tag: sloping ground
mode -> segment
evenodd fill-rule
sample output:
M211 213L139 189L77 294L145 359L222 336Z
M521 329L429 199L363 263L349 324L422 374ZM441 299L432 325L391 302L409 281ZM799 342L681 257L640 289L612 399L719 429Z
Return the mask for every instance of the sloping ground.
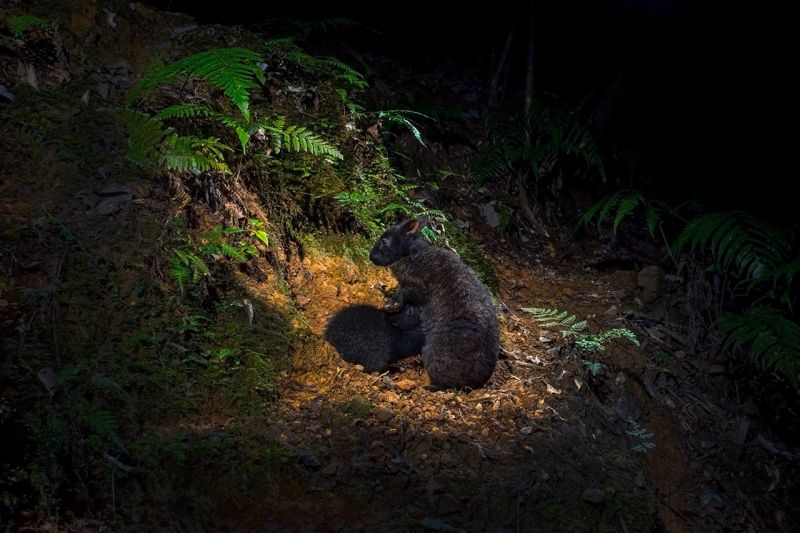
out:
M2 104L3 179L0 183L0 316L3 346L0 430L9 444L2 461L0 521L11 529L325 531L333 530L604 531L792 530L797 524L797 453L774 439L750 397L739 398L720 364L685 354L682 305L692 305L691 288L676 278L645 298L635 270L605 271L590 267L592 248L563 250L548 242L523 243L481 225L473 184L452 174L439 182L453 214L468 223L495 273L504 355L487 387L471 392L428 392L419 357L408 359L384 375L369 375L343 361L321 337L328 319L345 306L382 301L377 284L394 285L388 273L363 260L363 242L349 235L316 230L293 236L281 234L280 204L293 193L275 186L264 193L258 178L219 180L217 201L209 202L202 183L175 173L153 175L123 163L119 131L98 108L119 103L154 51L178 49L186 18L152 12L136 4L112 4L113 17L97 3L63 3L52 9L52 17L65 21L61 35L71 57L3 55L3 75L28 81L14 86L15 102ZM168 273L173 252L218 225L233 226L247 217L265 222L274 238L246 263L209 259L211 277L181 291ZM593 332L626 325L637 333L641 347L620 340L591 357L537 322L522 307L559 308L587 319ZM464 173L467 147L442 139L416 159L418 166ZM355 140L359 169L370 165L372 132ZM306 205L322 227L331 215L323 205ZM32 88L26 65L33 65L40 88ZM595 376L580 359L604 364ZM13 42L10 49L21 55L30 42ZM32 34L37 41L52 42L52 34ZM635 449L646 442L656 445L643 454Z
M367 375L339 359L328 344L315 339L296 356L271 420L280 428L281 441L301 452L304 474L292 483L306 488L304 492L281 491L285 496L263 508L266 529L293 528L313 530L359 527L396 529L451 526L468 530L644 530L695 531L701 529L770 527L761 521L767 508L782 508L781 498L792 495L775 493L758 504L751 500L754 483L766 482L757 472L739 469L720 476L728 468L770 458L757 444L746 448L725 410L697 387L704 372L683 356L664 362L649 356L665 346L663 340L648 339L641 348L617 343L597 358L607 369L595 377L576 360L575 353L545 332L520 308L534 305L574 310L603 328L636 323L617 316L615 308L639 295L635 272L598 273L577 263L541 264L533 257L516 257L500 252L493 259L500 285L503 348L507 354L486 389L464 393L426 391L424 371L414 358L385 375ZM340 308L357 303L381 301L374 282L389 282L384 272L331 255L311 256L292 267L291 284L312 332L319 338L329 317ZM653 448L643 455L632 449L641 441L632 435L631 418L652 433ZM647 339L646 322L640 322L640 335Z

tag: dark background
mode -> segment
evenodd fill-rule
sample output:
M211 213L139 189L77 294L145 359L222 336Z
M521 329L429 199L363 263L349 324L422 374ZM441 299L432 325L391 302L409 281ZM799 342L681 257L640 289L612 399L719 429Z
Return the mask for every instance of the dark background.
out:
M797 64L791 17L781 4L703 2L667 0L581 0L552 2L537 1L535 7L536 93L556 94L572 107L578 106L601 80L612 81L615 97L604 111L609 141L636 153L638 174L630 184L674 202L697 197L713 207L746 209L790 224L794 219L794 198L788 191L794 184L795 90L788 85ZM529 2L498 1L472 5L414 0L394 3L231 2L201 5L187 0L154 0L149 3L160 8L188 13L204 23L251 25L268 19L285 18L308 20L330 17L349 17L376 31L349 31L347 36L360 50L388 55L422 70L435 70L439 64L470 72L489 83L491 50L499 51L514 20L520 24L514 44L512 86L522 92Z

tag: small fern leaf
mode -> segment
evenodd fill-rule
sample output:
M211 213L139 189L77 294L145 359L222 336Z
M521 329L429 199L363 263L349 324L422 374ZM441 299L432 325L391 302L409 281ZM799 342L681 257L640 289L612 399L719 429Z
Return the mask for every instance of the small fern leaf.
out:
M203 105L188 103L170 105L157 113L153 117L155 120L162 121L173 118L181 118L181 119L197 117L208 117L215 112L208 107Z
M45 19L29 15L19 15L17 16L9 16L7 23L8 27L12 34L16 38L20 38L24 32L34 27L46 25L50 23Z
M131 97L135 99L174 79L180 75L196 76L213 86L220 88L236 107L238 107L244 117L249 120L249 109L250 91L264 81L264 74L259 64L262 60L261 54L242 48L221 48L198 53L181 59L165 67L158 65L151 68L145 77L132 91Z
M613 230L615 234L619 226L623 219L635 209L640 202L640 197L632 194L621 199L613 223Z
M117 110L116 114L124 124L128 138L128 149L127 158L137 165L145 167L157 161L158 157L158 150L157 145L168 135L172 132L172 128L165 128L160 120L140 112L128 108Z
M176 256L170 260L169 274L178 285L182 293L186 286L186 282L190 279L191 271L189 267L181 256L178 250L175 251Z
M240 250L230 244L224 243L219 244L219 249L224 256L238 262L246 262L246 257Z
M660 216L656 210L649 206L648 205L645 214L645 218L648 231L651 237L655 237L655 232L660 222Z
M718 323L720 330L726 337L723 349L746 349L752 361L765 369L774 369L788 379L797 387L800 380L800 332L800 326L776 309L768 306L762 306L750 310L742 314L729 312L722 315Z

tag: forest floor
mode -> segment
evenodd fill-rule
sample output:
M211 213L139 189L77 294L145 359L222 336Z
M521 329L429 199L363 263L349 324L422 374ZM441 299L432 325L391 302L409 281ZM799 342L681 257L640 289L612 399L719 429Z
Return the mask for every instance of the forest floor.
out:
M89 109L78 103L85 88L77 82L66 89L16 89L16 103L4 102L3 151L0 316L4 349L0 425L12 444L0 484L7 524L23 530L112 530L353 531L790 531L797 518L796 482L787 481L798 457L771 432L751 393L738 394L724 354L690 355L684 311L696 293L681 277L660 270L659 257L611 262L597 241L523 236L487 226L478 206L486 199L464 175L465 144L430 141L425 166L459 171L439 180L450 212L470 226L469 236L494 270L502 350L493 378L480 390L430 392L419 356L406 359L379 376L344 362L322 336L328 321L345 306L382 303L381 286L394 286L390 273L351 251L349 236L322 230L305 233L303 245L274 243L250 264L229 266L196 300L171 286L164 270L182 226L207 231L239 211L269 221L272 211L251 192L234 183L215 212L179 184L112 165L91 166L114 146L114 134L100 130L93 144L73 146L79 128L94 128ZM120 49L101 46L109 28L93 33L102 51L84 71L93 101L120 101L134 72L142 72L150 59L139 39L163 47L187 21L119 3L135 13L117 18L112 33ZM593 333L626 326L638 336L639 347L621 338L594 354L583 353L556 329L542 327L524 308L556 308L585 319ZM106 16L97 3L85 2L85 10L72 10L70 24L76 35ZM88 414L97 405L119 421L104 425ZM30 453L32 443L57 452ZM36 514L36 500L51 513ZM24 460L51 467L26 468ZM244 307L256 308L248 320Z
M636 270L597 271L575 256L558 261L555 251L518 250L500 240L487 251L497 275L503 357L487 387L469 392L429 392L419 357L408 359L387 373L369 375L344 362L321 337L328 319L344 307L360 303L380 304L381 296L375 285L393 283L386 271L334 255L312 254L292 266L289 279L295 297L314 336L294 356L271 417L283 443L303 452L304 475L291 481L278 500L252 514L254 525L265 522L270 530L296 527L298 514L306 517L307 530L363 528L395 530L427 525L434 529L462 528L467 531L600 530L639 531L653 528L674 531L754 527L757 511L747 496L753 481L739 466L744 449L742 421L714 402L708 369L676 349L664 325L666 295L642 306ZM593 359L604 366L597 376L581 364L559 336L539 326L521 307L561 308L588 319L593 328L632 327L640 336L642 347L619 341ZM655 445L643 454L633 449L644 440ZM637 425L653 435L644 438L634 436Z

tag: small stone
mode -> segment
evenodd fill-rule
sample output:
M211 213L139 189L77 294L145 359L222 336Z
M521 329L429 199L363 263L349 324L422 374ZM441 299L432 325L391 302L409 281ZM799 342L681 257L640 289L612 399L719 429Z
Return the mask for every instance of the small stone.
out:
M483 407L481 403L477 403L475 407L475 411L481 412L482 410L483 412Z
M642 290L642 299L648 303L655 301L663 289L665 272L659 266L651 265L641 270L637 276L637 284Z
M390 390L385 392L381 395L383 399L387 402L392 403L397 403L400 401L400 397L394 392Z
M394 415L393 411L390 409L382 407L377 407L372 410L378 420L382 422L386 422L391 419Z
M355 370L362 372L365 370L363 365L357 364L354 366Z
M121 204L129 201L130 198L122 196L115 196L111 197L105 198L100 201L95 208L95 214L102 216L112 214L119 210Z
M394 385L400 390L406 392L410 391L417 387L417 384L413 381L409 379L404 379L398 382Z
M538 337L539 342L547 344L554 341L556 337L554 333L550 331L546 330L541 330L539 333L539 339Z
M103 197L124 196L132 197L132 192L129 188L122 185L112 183L105 186L98 194Z
M520 428L520 433L524 434L522 435L527 435L531 434L533 429L532 426L522 426L524 427Z

